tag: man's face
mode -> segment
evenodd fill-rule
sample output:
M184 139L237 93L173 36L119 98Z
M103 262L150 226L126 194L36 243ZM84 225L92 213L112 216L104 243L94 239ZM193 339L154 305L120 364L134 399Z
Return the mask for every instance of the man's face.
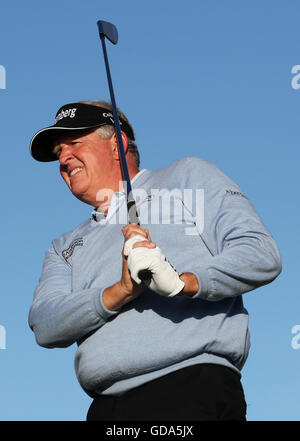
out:
M97 133L94 131L87 134L73 134L59 139L54 148L53 152L57 154L60 165L60 174L74 195L82 201L97 207L97 193L103 189L110 189L114 191L118 191L118 184L121 179L120 166L116 167L116 162L114 158L115 142L115 137L105 140L101 139Z

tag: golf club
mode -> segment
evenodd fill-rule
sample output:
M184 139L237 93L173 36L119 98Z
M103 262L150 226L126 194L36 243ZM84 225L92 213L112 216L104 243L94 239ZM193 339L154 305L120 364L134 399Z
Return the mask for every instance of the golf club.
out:
M97 23L102 46L110 95L112 107L114 123L117 138L120 160L123 179L127 187L126 191L128 216L129 216L129 223L135 223L140 225L135 201L133 197L131 184L126 159L125 151L122 138L120 125L114 93L108 59L105 41L105 37L108 38L111 43L117 44L118 36L117 28L111 23L99 20ZM144 280L151 279L152 272L146 269L139 272L139 279Z

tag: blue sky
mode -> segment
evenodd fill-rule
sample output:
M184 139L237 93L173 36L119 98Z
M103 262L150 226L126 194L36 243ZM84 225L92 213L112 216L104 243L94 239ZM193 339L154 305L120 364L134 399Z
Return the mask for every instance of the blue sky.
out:
M183 156L199 156L217 165L239 185L251 201L277 242L283 259L283 272L273 283L244 295L244 303L250 314L251 351L242 376L248 407L248 420L299 420L300 368L300 338L292 334L292 327L300 325L299 266L299 187L300 89L292 88L292 68L300 63L299 2L279 0L214 0L152 0L104 1L54 0L50 2L10 0L1 2L0 10L0 135L2 156L1 275L0 318L0 420L84 420L91 400L81 389L76 379L73 360L76 346L65 349L45 349L38 346L26 321L33 293L39 278L45 251L50 247L52 239L71 229L90 216L91 208L73 197L59 177L57 163L39 164L29 156L29 141L36 131L51 124L59 107L68 102L90 99L109 99L101 46L95 22L99 19L113 22L119 30L118 46L107 45L117 103L133 123L142 160L141 168L158 169Z

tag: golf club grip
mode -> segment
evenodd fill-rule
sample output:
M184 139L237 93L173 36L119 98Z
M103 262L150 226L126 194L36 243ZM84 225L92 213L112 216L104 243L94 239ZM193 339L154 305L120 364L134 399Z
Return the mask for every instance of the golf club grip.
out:
M142 270L140 270L138 274L138 276L142 281L149 280L152 278L152 272L150 270L146 269Z

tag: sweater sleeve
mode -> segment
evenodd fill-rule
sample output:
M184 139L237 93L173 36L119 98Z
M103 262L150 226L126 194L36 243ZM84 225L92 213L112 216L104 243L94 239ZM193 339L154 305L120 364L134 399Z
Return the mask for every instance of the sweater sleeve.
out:
M209 176L204 187L204 222L195 222L198 229L198 233L202 238L209 251L205 260L195 259L189 271L195 274L199 283L199 291L193 298L201 298L206 300L215 301L239 295L250 291L258 287L272 282L281 272L281 257L277 246L272 236L256 212L252 204L237 185L228 177L216 167L211 164L206 164L206 172ZM199 167L194 167L193 172L189 175L195 184L200 173Z
M52 247L46 254L39 283L35 290L33 301L29 313L28 322L35 335L36 340L39 345L48 348L61 347L65 347L69 346L91 332L101 327L119 311L108 311L103 303L102 298L104 287L86 289L78 291L72 291L71 274L71 269L61 258Z

